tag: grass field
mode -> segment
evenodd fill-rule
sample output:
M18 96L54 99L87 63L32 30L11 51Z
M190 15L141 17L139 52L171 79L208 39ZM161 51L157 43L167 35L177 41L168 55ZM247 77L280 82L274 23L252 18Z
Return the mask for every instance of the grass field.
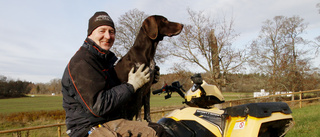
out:
M42 110L46 111L51 110L62 110L62 96L37 96L33 97L26 97L18 98L4 99L0 99L0 113L6 113L23 112L38 111Z
M10 99L0 99L0 115L4 116L9 115L20 112L27 112L34 113L38 111L42 111L63 110L62 105L62 96L36 96L34 97L29 97ZM294 118L296 124L288 133L286 137L302 137L306 136L315 137L320 137L320 129L319 131L320 123L320 104L319 102L312 105L301 108L296 108L292 109L293 113L292 114ZM11 122L7 122L4 117L0 122L0 130L14 129L19 128L36 126L60 123L64 123L64 119L57 120L51 119L45 119L41 118L34 120L30 121L23 119L20 121ZM173 93L172 98L165 100L163 95L155 95L151 97L151 106L153 110L165 107L182 106L183 99L179 96ZM33 130L29 132L30 136L47 136L49 132L52 136L56 136L57 131L56 128L47 128L43 130ZM251 95L245 94L227 93L225 94L226 100L244 98ZM65 125L62 130L63 135L65 135ZM7 134L0 134L0 137L7 136ZM151 116L158 118L162 116Z
M0 114L6 114L18 112L26 112L37 111L44 110L42 111L55 110L63 110L62 105L62 96L49 96L37 95L33 97L31 97L31 96L19 98L4 99L0 99ZM174 93L170 99L166 99L164 98L165 94L157 95L152 95L151 98L151 107L155 109L163 107L166 107L171 106L171 107L184 105L182 103L184 100L179 95ZM241 97L247 97L248 95L244 93L225 93L226 100L234 99L238 99Z
M295 121L295 126L290 130L286 136L287 137L320 137L320 102L316 103L316 104L301 108L297 109L293 109L293 113L292 114Z

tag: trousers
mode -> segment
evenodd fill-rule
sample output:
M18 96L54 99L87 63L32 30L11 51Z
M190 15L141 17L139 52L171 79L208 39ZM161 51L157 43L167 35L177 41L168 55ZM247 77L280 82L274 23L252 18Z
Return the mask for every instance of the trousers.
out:
M94 127L90 134L89 133L89 137L170 137L170 136L160 124L136 121L127 120L123 119L120 119L116 120L110 121L98 126Z

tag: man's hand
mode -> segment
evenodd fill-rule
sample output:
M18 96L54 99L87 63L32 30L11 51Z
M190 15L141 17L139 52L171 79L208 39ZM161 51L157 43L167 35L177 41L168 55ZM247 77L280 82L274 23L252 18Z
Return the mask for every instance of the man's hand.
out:
M134 66L131 70L128 75L128 82L126 82L132 85L133 85L134 89L134 91L135 91L140 88L146 83L150 81L150 76L149 67L147 67L144 71L143 69L145 65L146 64L142 64L137 70L134 74L133 72L134 70Z

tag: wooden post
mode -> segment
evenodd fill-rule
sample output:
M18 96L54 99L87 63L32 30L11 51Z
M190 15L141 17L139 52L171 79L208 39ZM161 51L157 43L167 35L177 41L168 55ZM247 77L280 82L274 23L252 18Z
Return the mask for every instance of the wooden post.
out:
M232 107L232 102L230 100L229 106Z
M16 132L17 137L21 137L21 131L17 131L19 132Z
M163 108L162 109L162 117L164 117L165 113L163 112L165 112Z
M58 126L58 137L61 137L61 126Z
M302 93L303 92L299 91L300 92L299 97L300 95L299 99L300 97L299 104L300 108L302 108Z

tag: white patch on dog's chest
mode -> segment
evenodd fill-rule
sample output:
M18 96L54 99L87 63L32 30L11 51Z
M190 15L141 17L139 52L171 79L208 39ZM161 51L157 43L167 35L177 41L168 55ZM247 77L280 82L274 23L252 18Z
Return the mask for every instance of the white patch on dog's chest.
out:
M142 65L141 63L137 62L136 64L135 62L135 67L138 68Z
M152 72L155 68L155 64L154 60L151 60L150 65L150 69Z

